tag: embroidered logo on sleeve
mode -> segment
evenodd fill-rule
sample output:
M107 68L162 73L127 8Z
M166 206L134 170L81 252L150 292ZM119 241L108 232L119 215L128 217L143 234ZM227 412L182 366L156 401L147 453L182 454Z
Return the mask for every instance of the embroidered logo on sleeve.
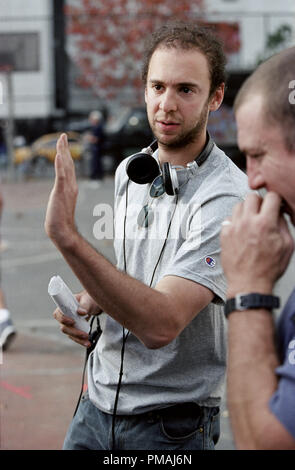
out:
M210 267L213 268L216 264L215 259L209 256L208 255L205 259L205 263Z

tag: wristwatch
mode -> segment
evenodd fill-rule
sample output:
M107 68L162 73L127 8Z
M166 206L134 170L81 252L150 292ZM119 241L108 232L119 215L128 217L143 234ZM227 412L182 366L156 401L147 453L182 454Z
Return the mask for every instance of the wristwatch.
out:
M234 311L242 311L250 309L256 309L263 308L268 310L272 310L274 308L279 308L280 304L280 298L276 296L257 293L239 293L233 298L227 299L225 306L225 315L227 318L229 314Z

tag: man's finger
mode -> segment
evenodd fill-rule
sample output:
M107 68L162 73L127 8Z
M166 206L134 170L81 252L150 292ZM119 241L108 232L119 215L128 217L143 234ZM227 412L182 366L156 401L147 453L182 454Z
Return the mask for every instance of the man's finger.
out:
M257 214L259 211L261 207L263 200L259 194L253 192L248 194L243 204L243 212L245 215L250 214Z
M63 182L65 177L65 172L62 157L60 153L57 153L55 159L55 167L56 179L56 183L59 185Z
M64 132L63 134L61 134L57 141L56 150L57 148L57 153L59 153L63 154L65 151L67 147L67 136Z
M279 221L279 228L280 232L284 239L286 247L286 251L290 253L292 253L294 250L294 240L290 232L288 224L284 216L285 215L280 214Z
M233 208L231 217L231 221L234 222L235 219L239 219L241 216L243 212L243 202L238 202Z
M82 340L78 338L74 337L70 335L67 336L70 338L70 339L78 344L87 348L91 346L91 344L89 340Z
M71 326L73 326L75 323L74 319L71 318L65 315L58 309L56 309L53 313L54 318L60 323L63 324Z
M225 219L221 224L222 227L228 226L232 225L232 221L229 219Z
M79 307L77 310L77 314L81 316L84 319L88 321L89 321L90 317L91 319L91 314L88 312L83 308Z
M74 166L72 157L69 148L67 135L64 132L59 138L57 142L57 153L61 153L65 169L70 172L71 176L74 172Z
M68 326L63 324L60 325L60 330L65 334L74 338L81 341L81 342L85 342L89 340L89 338L88 334L83 331L76 328L72 326Z
M280 211L282 199L279 195L273 192L268 192L264 198L261 207L260 213L266 218L270 221L274 222L276 224L278 223L280 215Z
M84 316L88 315L88 311L82 307L80 305L77 309L77 313L82 316Z

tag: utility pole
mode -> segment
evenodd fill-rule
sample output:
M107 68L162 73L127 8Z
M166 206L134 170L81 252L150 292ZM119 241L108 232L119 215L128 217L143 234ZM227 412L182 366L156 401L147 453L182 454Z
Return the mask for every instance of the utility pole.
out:
M6 88L6 100L7 110L6 114L5 137L6 145L8 160L8 171L7 175L9 180L13 180L15 175L14 166L14 144L13 146L14 138L14 107L12 75L12 67L9 65L5 66L1 66L0 73L5 77L6 87L0 87L2 90L2 104L4 104L4 92L5 88Z

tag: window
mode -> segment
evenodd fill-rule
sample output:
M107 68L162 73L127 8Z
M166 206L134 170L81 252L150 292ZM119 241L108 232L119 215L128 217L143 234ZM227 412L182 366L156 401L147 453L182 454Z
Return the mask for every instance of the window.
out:
M12 66L13 71L20 72L28 72L37 71L40 69L39 56L39 33L31 32L33 33L0 33L0 67L6 65Z

